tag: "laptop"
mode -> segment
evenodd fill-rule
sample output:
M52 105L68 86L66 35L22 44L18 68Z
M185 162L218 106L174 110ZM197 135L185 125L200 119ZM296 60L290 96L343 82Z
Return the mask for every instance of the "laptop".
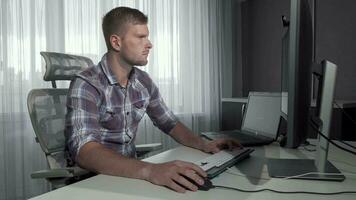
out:
M201 132L202 136L207 138L211 140L216 139L228 138L237 139L244 146L253 146L266 145L271 143L276 140L277 136L279 123L281 112L281 93L261 92L250 92L248 98L246 109L243 116L243 122L242 120L241 130L224 131L212 132Z

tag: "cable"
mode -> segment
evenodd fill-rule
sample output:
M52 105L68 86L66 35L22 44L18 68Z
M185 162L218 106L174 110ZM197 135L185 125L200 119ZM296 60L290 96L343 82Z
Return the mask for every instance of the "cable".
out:
M355 120L353 120L351 116L339 105L335 102L337 101L333 101L333 105L334 103L342 112L355 126L356 124ZM341 142L346 145L354 149L356 149L356 147L341 140L337 140L340 142Z
M300 145L301 146L305 147L310 146L315 146L313 147L317 146L315 144L311 144L310 142L306 140L307 141L303 141L305 142Z
M220 189L218 188L225 189L235 190L237 191L249 193L253 193L267 191L284 194L305 194L322 195L331 195L348 194L356 194L356 191L349 191L331 192L327 193L317 192L299 191L282 191L265 188L264 189L252 190L246 190L238 188L230 187L227 186L213 185L212 188L215 188Z
M303 149L309 152L315 152L317 150L315 149L310 149L305 146L303 146Z
M312 124L312 128L317 131L320 136L321 136L329 142L335 146L341 149L354 155L356 155L356 152L350 150L345 148L346 147L343 147L337 144L322 133L317 129L319 128L317 128L311 123Z
M341 110L346 117L355 125L356 125L356 121L352 119L352 117L347 113L346 112L341 106L336 103L336 101L333 101L334 104L340 109L341 109Z
M316 145L312 144L306 140L304 143L300 144L298 148L302 148L307 151L312 152L316 151L316 149L312 149L306 148L309 146L316 147Z
M309 143L309 144L305 146L311 146L316 147L316 145L314 144Z
M335 146L341 149L354 155L356 155L356 152L350 150L345 148L346 147L343 147L337 144L333 141L327 137L317 129L313 123L309 123L311 124L313 129L317 131L320 136L321 136L329 142Z
M345 175L356 176L356 173L331 173L315 172L309 172L307 173L301 174L293 176L286 177L282 178L282 180L286 180L291 179L303 177L309 175L319 175L334 176Z
M327 175L331 176L336 175L341 175L356 176L356 173L344 173L346 172L340 173L332 173L314 172L310 172L306 173L293 176L285 177L280 180L286 180L301 177L309 175ZM253 178L263 180L271 180L271 178L258 177L252 176L247 175L238 173L232 171L231 168L228 168L226 171L226 173L233 175L240 176L248 178ZM337 160L336 162L338 162ZM347 162L346 164L348 164ZM352 164L351 166L353 166Z
M341 140L337 140L340 142L354 149L356 149L356 147Z

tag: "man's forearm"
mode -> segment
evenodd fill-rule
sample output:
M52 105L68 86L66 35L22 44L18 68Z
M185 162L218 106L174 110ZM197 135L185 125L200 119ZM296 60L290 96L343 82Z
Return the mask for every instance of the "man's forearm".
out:
M187 177L191 180L200 185L204 183L203 177L208 176L203 170L196 165L192 163L181 161L172 161L164 163L158 163L154 164L141 161L135 159L127 158L115 152L96 142L89 142L82 147L77 158L77 161L79 165L89 170L104 174L145 180L157 185L166 186L178 192L184 192L188 189L193 191L197 191L198 187L187 179Z
M80 166L89 170L92 171L103 174L118 176L147 180L149 168L151 167L151 164L149 163L134 159L123 156L117 153L112 150L107 148L100 144L95 142L89 142L82 147L77 158L77 161Z
M179 121L170 133L171 138L172 137L178 142L186 146L187 146L201 150L203 150L204 144L205 146L205 142L203 139L196 135L181 123Z

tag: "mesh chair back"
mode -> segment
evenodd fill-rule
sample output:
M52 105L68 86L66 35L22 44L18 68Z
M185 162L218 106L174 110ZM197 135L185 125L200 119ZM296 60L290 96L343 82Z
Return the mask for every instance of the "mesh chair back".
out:
M68 89L35 89L31 90L28 96L27 103L31 121L36 135L39 142L43 151L48 155L57 152L63 152L65 147L65 140L64 131L65 125L66 103L66 96L68 92Z
M89 58L81 56L65 54L61 53L49 52L40 52L40 53L43 57L45 59L46 65L46 71L44 75L44 80L46 81L67 80L71 80L74 75L84 69L93 65L93 62Z

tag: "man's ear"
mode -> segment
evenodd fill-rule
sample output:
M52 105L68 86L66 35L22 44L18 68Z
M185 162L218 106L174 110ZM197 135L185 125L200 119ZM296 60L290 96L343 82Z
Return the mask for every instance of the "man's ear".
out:
M121 47L121 38L117 35L111 35L110 38L110 42L112 49L116 51L120 51Z

